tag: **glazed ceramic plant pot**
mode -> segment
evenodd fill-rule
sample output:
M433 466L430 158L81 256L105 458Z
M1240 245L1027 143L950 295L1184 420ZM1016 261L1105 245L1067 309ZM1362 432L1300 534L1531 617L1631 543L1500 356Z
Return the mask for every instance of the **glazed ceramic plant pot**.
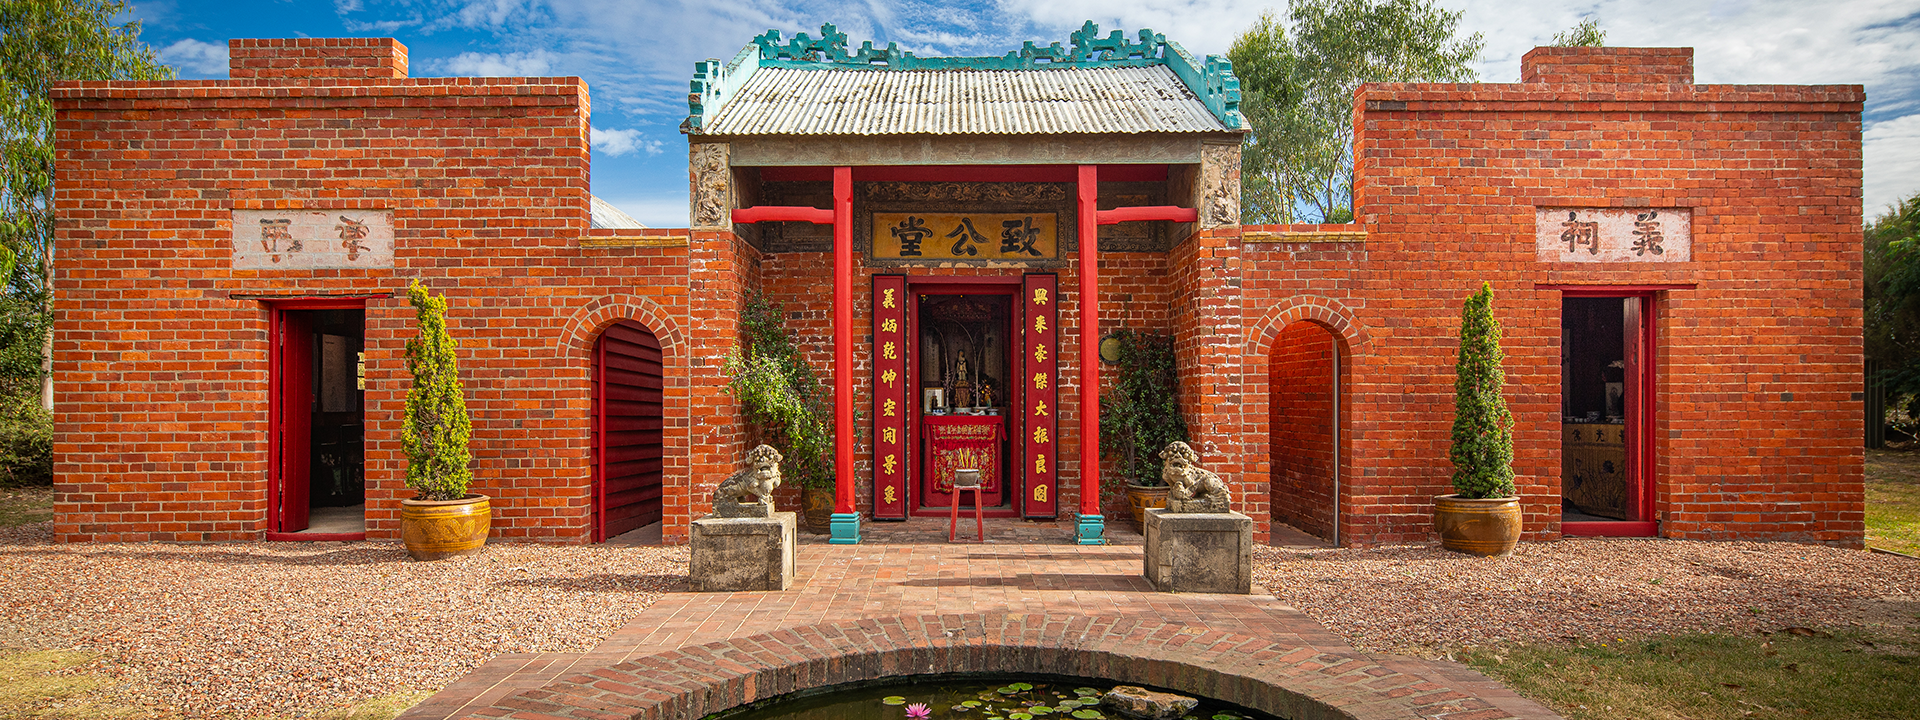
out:
M471 493L460 500L436 501L413 499L402 500L401 533L403 544L414 560L429 561L479 552L483 548L490 531L490 497Z
M810 487L802 489L802 516L808 532L815 534L829 534L835 498L835 487Z
M1516 547L1521 533L1522 521L1519 497L1468 499L1453 495L1436 496L1436 528L1440 535L1444 549L1481 556L1509 556Z
M1137 524L1143 524L1145 519L1145 511L1150 508L1165 508L1170 487L1164 485L1154 486L1147 486L1128 484L1126 493L1129 501L1130 510L1132 517Z

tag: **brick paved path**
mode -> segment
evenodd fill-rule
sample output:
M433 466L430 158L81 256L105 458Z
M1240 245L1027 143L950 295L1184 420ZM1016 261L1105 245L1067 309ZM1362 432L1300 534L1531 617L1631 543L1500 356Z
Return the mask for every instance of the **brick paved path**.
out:
M1007 643L1040 649L1076 648L1093 653L1051 659L1062 664L1110 663L1130 653L1206 667L1248 666L1250 675L1280 682L1360 717L1557 718L1464 666L1358 652L1301 613L1266 595L1158 594L1142 579L1139 537L1123 527L1109 527L1110 546L1068 545L1072 524L1000 521L989 524L987 544L945 544L946 522L921 519L902 524L869 524L865 545L833 547L811 539L798 548L797 582L788 592L670 593L588 654L513 654L492 660L402 716L403 720L510 716L514 709L543 709L539 717L554 717L554 697L580 696L561 704L633 703L605 697L647 695L654 704L672 695L713 699L690 690L705 667L716 681L737 680L742 668L774 662L784 644L802 641L810 659L837 643L872 659L895 647L925 652L927 648L1009 633ZM609 676L621 678L616 691L606 691ZM1189 644L1197 634L1208 638L1205 646ZM957 667L943 659L942 672Z

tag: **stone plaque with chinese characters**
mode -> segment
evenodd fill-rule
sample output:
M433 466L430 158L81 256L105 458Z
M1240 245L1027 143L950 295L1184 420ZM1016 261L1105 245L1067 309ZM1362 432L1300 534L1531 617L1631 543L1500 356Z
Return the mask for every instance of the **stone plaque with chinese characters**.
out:
M873 258L893 260L991 260L995 261L1052 260L1058 257L1056 216L1052 213L906 213L876 212L871 216Z
M233 248L232 262L235 269L313 269L394 268L394 230L391 210L232 210Z
M1662 263L1685 262L1691 260L1690 209L1536 208L1536 259L1542 262L1623 263Z

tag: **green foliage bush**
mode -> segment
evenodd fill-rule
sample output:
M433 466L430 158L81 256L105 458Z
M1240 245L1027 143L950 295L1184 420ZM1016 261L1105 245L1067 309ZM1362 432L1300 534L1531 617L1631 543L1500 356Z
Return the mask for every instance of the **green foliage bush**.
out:
M1493 316L1490 284L1483 283L1482 288L1467 300L1463 309L1459 352L1456 370L1456 416L1453 423L1450 459L1455 468L1452 478L1453 487L1464 499L1511 497L1516 494L1512 464L1513 460L1512 417L1503 398L1504 376L1500 326Z
M455 341L447 331L445 319L447 299L431 295L427 288L415 281L409 286L409 298L416 311L419 328L417 336L406 343L406 364L413 378L404 410L402 448L408 459L407 484L425 499L439 502L463 498L472 479L469 447L471 423L459 377Z
M52 320L39 296L30 285L0 297L0 486L48 485L52 483L51 442L51 414L41 406L42 354ZM26 269L16 266L15 275L23 274Z
M51 451L52 415L42 408L36 395L0 398L0 487L46 486L52 484Z
M1172 441L1189 441L1188 429L1179 407L1177 363L1172 336L1123 329L1115 336L1119 345L1118 370L1113 387L1101 397L1100 442L1103 455L1118 455L1123 478L1128 483L1145 486L1160 486L1162 463L1159 452Z
M1902 199L1865 227L1863 257L1864 348L1866 360L1880 364L1882 374L1869 380L1884 383L1888 398L1889 419L1902 431L1911 434L1920 426L1911 420L1920 416L1920 193Z
M741 315L744 343L730 350L723 366L729 390L742 404L747 418L758 427L763 441L783 451L782 478L803 488L824 488L833 486L833 437L826 422L832 412L814 367L803 357L783 323L781 307L756 290L748 294Z

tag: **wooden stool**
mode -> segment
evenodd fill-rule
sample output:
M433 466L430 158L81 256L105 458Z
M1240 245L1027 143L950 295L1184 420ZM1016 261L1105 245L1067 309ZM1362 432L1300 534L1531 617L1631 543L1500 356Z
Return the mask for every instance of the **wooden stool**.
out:
M958 514L962 493L970 491L973 493L973 503L977 536L975 542L984 543L984 524L982 510L982 499L980 479L980 471L976 469L960 469L955 471L955 481L951 499L950 512L949 543L956 542Z

